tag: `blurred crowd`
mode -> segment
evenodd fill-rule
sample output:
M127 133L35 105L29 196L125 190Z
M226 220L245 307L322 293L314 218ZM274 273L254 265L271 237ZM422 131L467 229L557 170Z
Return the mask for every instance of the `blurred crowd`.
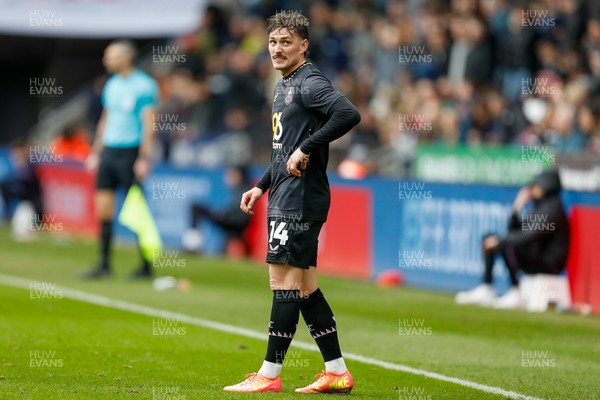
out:
M157 121L159 144L156 157L176 165L218 166L233 163L268 163L271 135L271 97L278 72L273 70L267 49L266 17L284 9L301 11L310 18L309 59L356 105L362 116L362 124L331 146L331 165L344 175L357 176L372 174L399 176L408 174L417 146L422 143L475 146L488 145L531 146L542 145L557 153L578 152L600 152L600 2L580 0L415 0L373 1L357 0L306 1L222 2L208 7L197 31L146 50L146 68L158 79L161 89L161 104Z

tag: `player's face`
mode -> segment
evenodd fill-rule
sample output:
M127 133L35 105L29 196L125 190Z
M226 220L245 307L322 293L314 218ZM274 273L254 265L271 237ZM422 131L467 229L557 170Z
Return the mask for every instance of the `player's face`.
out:
M532 198L537 200L543 198L544 194L544 190L543 189L540 185L536 184L535 184L531 186L531 196Z
M102 61L104 66L109 73L118 73L126 67L127 63L127 58L123 50L119 46L115 45L109 45L105 50L104 55Z
M269 51L271 56L273 67L281 72L283 76L287 75L304 62L304 55L308 46L308 40L304 39L300 39L297 35L293 35L285 28L281 28L274 31L269 35Z

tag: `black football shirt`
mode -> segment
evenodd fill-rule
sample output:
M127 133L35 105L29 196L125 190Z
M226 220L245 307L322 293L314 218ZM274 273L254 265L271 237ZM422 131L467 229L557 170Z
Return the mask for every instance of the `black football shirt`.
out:
M271 121L273 134L271 164L257 185L264 193L268 188L268 216L293 221L326 221L330 203L330 192L328 179L326 174L329 152L329 143L345 134L360 121L360 115L354 106L339 92L332 86L331 82L310 63L304 63L294 71L276 83ZM287 172L287 161L291 154L299 147L302 152L310 154L308 165L299 178Z

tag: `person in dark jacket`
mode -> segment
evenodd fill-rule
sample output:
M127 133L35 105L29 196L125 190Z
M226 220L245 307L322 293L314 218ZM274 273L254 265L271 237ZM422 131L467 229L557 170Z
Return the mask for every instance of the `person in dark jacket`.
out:
M547 170L538 175L530 185L520 190L513 204L513 210L510 217L506 236L500 237L495 234L486 235L483 239L483 249L485 264L483 283L474 289L456 294L456 302L460 304L469 304L492 305L498 308L517 308L521 306L521 300L518 288L518 270L528 274L561 274L566 265L569 245L569 225L560 196L561 184L557 170ZM497 299L492 284L492 271L494 260L498 255L502 256L508 269L512 287L506 294ZM528 203L532 204L531 211L522 212Z
M248 255L249 250L245 235L245 231L250 222L250 216L240 211L238 200L245 191L249 182L247 167L239 166L233 166L228 169L225 178L226 183L232 191L232 199L225 208L215 208L199 203L193 203L191 207L191 228L186 231L182 238L183 244L186 249L190 251L196 251L200 250L202 239L198 230L198 226L201 220L205 219L220 227L225 233L228 244L231 240L239 240L243 246L244 255Z
M39 154L36 162L36 154L32 152L33 145L26 139L24 140L16 140L11 147L11 159L14 166L13 174L0 179L0 193L4 210L3 214L6 221L10 221L13 216L13 209L19 202L24 201L30 202L35 213L35 217L36 221L43 217L44 210L42 196L40 181L38 175L39 165L44 157L50 157Z

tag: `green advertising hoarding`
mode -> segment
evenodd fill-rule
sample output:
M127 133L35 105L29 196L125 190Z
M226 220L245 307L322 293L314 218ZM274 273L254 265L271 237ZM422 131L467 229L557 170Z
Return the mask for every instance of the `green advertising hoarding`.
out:
M500 185L524 185L530 182L535 175L554 164L555 156L547 146L508 146L476 147L458 146L452 147L437 145L419 145L413 165L413 174L416 179L427 181L455 183L482 183Z

